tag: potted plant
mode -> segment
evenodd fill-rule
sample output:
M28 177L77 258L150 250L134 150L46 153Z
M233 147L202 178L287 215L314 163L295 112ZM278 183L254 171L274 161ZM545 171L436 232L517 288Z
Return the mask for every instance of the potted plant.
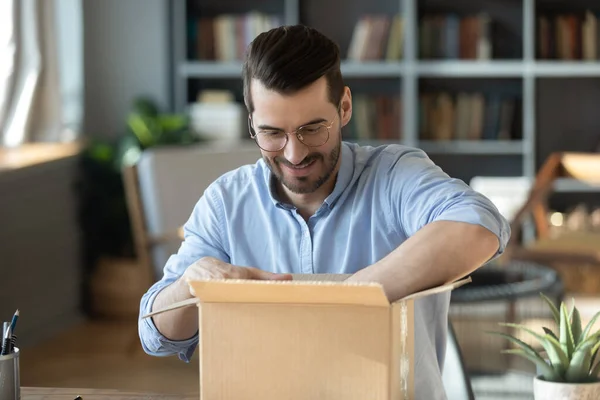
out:
M600 330L592 333L593 326L600 315L599 311L583 329L580 314L573 301L572 307L569 312L564 302L557 308L548 297L540 294L551 310L557 328L556 332L547 327L542 327L544 334L538 333L520 324L508 323L501 323L500 325L521 330L533 336L540 344L544 351L539 351L511 334L499 332L490 332L505 338L517 346L501 352L520 356L534 363L537 368L537 373L534 379L534 400L575 400L600 399L600 380L598 376L600 369L600 363L596 362L596 358L600 344Z

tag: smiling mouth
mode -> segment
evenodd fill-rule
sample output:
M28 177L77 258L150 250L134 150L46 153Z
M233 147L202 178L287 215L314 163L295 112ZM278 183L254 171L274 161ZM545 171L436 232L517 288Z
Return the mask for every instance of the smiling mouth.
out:
M309 162L309 163L297 166L292 165L288 165L289 168L299 170L304 169L311 166L317 160L313 160Z

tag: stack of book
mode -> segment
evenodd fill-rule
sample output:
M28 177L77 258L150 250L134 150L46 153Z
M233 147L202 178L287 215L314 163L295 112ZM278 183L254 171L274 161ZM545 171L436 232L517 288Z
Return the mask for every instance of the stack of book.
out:
M597 60L600 52L599 46L600 44L598 26L598 16L589 10L584 13L576 13L545 15L538 17L537 32L537 50L539 59L576 60Z
M483 13L479 14L461 17L455 14L439 15L427 15L422 18L419 29L419 53L421 59L456 59L479 60L488 60L492 58L492 23L489 15Z
M369 140L398 141L402 138L401 129L402 124L401 117L401 101L398 95L368 94L355 94L353 97L353 114L350 122L345 129L344 134L345 139L360 140Z
M207 17L191 18L188 22L188 59L221 61L226 62L238 61L243 59L247 47L253 39L261 33L281 25L282 21L279 16L266 14L258 12L252 12L245 14L221 14L214 17Z
M517 107L515 98L493 94L485 96L481 93L460 93L455 96L447 92L425 93L420 95L419 125L420 139L425 140L507 140L514 139L514 126Z
M377 60L396 61L402 58L403 51L404 25L402 17L398 14L393 16L370 14L360 18L355 25L348 51L347 59L351 61L360 61Z

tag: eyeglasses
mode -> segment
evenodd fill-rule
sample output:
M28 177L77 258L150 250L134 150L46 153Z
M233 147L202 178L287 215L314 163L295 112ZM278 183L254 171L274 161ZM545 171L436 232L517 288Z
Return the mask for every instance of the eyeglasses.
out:
M300 142L309 147L318 147L323 145L328 141L330 134L330 129L335 121L335 119L328 124L323 122L303 126L291 132L286 132L279 130L262 130L256 133L252 126L251 118L249 116L248 123L250 137L255 140L257 144L262 150L270 152L276 152L281 150L286 146L289 139L289 135L295 134Z

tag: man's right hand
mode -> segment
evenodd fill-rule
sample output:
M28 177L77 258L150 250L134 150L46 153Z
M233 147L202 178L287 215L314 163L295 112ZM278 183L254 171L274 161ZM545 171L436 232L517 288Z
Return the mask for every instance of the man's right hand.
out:
M245 279L268 280L291 280L292 276L288 274L277 274L261 270L257 268L232 265L212 257L203 257L188 267L182 276L172 284L160 291L153 302L152 311L161 309L171 304L194 297L192 290L187 282L195 280L220 279ZM156 315L152 317L156 327L163 336L173 340L184 340L193 336L198 331L198 310L194 307L185 307Z
M267 280L292 280L291 274L278 274L264 271L254 267L245 267L233 265L212 257L203 257L188 267L180 279L182 284L189 287L188 282L195 280L222 279L244 279ZM195 296L190 286L189 291L191 296Z

